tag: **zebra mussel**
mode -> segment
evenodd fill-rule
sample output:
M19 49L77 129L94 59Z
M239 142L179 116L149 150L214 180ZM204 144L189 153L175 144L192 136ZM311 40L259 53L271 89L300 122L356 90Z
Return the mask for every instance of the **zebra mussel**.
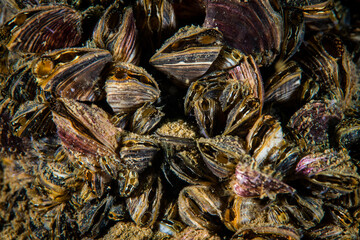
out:
M0 238L9 239L274 239L360 239L360 163L358 146L360 139L360 99L359 82L360 60L359 1L335 0L135 0L3 0L0 6Z

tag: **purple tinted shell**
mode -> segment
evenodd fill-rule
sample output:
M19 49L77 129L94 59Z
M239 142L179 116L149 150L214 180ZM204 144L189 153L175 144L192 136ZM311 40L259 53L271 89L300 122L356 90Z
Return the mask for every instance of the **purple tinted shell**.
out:
M251 169L247 167L243 167L240 163L236 169L232 183L232 186L234 193L242 197L257 197L270 196L275 195L279 193L293 193L294 189L280 180L269 176L256 170Z
M274 10L268 0L251 0L247 1L229 0L211 0L207 2L206 15L204 26L207 27L217 28L223 33L226 43L230 46L238 49L247 54L253 54L256 56L260 56L258 62L265 65L269 64L279 50L282 37L282 31L283 25L281 16Z

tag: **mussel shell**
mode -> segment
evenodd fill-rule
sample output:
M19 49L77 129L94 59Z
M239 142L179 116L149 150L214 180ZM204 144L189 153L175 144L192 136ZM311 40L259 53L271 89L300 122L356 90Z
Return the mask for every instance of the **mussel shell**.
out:
M111 207L108 214L108 218L114 221L121 221L125 219L127 215L127 211L126 207L125 202L121 202L117 204L112 206Z
M302 71L300 67L295 61L289 61L284 63L279 63L281 64L277 71L266 81L265 86L265 102L270 101L270 102L274 101L280 103L285 103L294 104L294 101L300 101L298 100L302 76Z
M100 167L100 166L96 159L98 154L105 155L109 155L112 153L106 147L102 145L97 141L90 138L86 135L78 131L72 121L57 114L53 112L53 120L57 127L57 132L62 142L64 149L68 155L73 161L81 166L84 166L94 171Z
M140 52L137 34L137 30L135 25L135 21L132 8L128 7L124 8L121 4L117 2L109 7L103 15L97 24L94 30L93 34L93 38L97 46L97 47L107 49L111 52L115 61L126 62L137 64L139 63L139 54Z
M173 6L174 2L167 0L156 1L142 0L137 0L134 9L135 15L137 28L139 29L141 39L148 39L148 41L141 41L146 54L150 53L152 54L156 48L160 47L161 43L167 38L171 36L176 30L177 21L174 10Z
M221 202L220 197L211 191L211 187L207 185L194 185L183 188L178 197L179 213L182 220L184 222L190 226L197 228L204 229L213 230L221 228Z
M344 147L349 151L349 155L354 159L359 159L359 146L360 140L359 142L360 134L360 120L356 118L347 118L343 120L336 126L335 132L336 130L335 137L335 138L339 146L340 147Z
M286 208L281 204L278 203L278 202L274 202L276 203L271 204L268 211L267 212L267 220L272 223L284 225L290 223L291 221L291 220Z
M213 28L206 28L191 26L186 26L178 31L174 36L167 40L164 44L150 59L150 63L159 70L173 77L175 81L181 85L189 86L193 81L205 74L218 56L222 48L222 36L220 32Z
M124 113L133 111L147 103L153 103L158 99L160 95L160 91L158 85L151 75L142 68L128 63L117 63L112 69L109 74L106 81L105 85L105 89L107 94L106 99L108 103L111 107L115 113Z
M319 85L320 89L317 95L318 98L332 99L338 102L344 108L350 108L352 99L356 91L356 68L344 43L338 36L331 34L318 34L309 39L306 44L303 44L298 53L294 56L295 60L299 63L303 70L305 75L310 76Z
M286 179L287 177L291 178L292 177L295 170L296 165L300 157L301 152L299 147L295 146L290 143L286 143L281 146L279 150L275 151L276 153L271 156L271 158L267 159L273 166L275 170L275 175L281 175L283 179ZM264 164L264 167L266 167L266 164Z
M203 97L194 102L194 114L198 125L202 134L206 137L210 137L214 135L214 130L217 129L218 122L218 118L216 118L220 115L221 117L221 111L219 103L216 100L211 98Z
M119 151L119 155L121 159L128 168L134 170L138 172L142 172L146 168L152 165L152 161L154 160L157 153L160 149L156 141L146 136L143 136L131 133L123 137L121 143L121 147Z
M312 101L308 103L298 110L290 119L287 126L292 130L294 134L297 138L306 140L307 146L309 149L313 146L323 147L329 144L329 133L332 129L343 117L343 113L338 105L333 101L325 100L327 101Z
M120 130L114 127L109 120L109 116L104 110L100 108L95 105L90 106L84 103L81 103L71 99L61 98L58 101L62 108L59 112L52 111L53 113L64 116L68 116L70 120L75 120L74 125L78 124L84 126L82 127L89 131L87 133L99 142L111 150L115 150L117 147L117 135Z
M184 105L186 114L190 114L192 110L196 120L203 136L210 137L219 134L223 131L223 134L235 134L244 135L251 126L251 122L255 120L259 115L261 111L263 102L263 87L260 72L252 57L244 57L239 61L239 65L230 69L214 72L206 75L191 84L187 92ZM225 124L225 130L222 129Z
M236 134L240 136L246 135L254 122L261 114L261 103L260 99L250 95L246 96L237 103L229 113L227 117L225 129L223 134Z
M79 189L82 185L82 180L80 176L77 176L78 172L73 169L68 163L64 162L46 162L42 161L39 166L38 169L39 174L35 181L38 185L46 191L48 196L55 201L60 202L66 202L70 199L71 193Z
M194 150L190 151L189 150L185 151L178 151L175 155L166 157L166 161L162 167L163 172L170 183L173 184L170 180L170 176L169 172L171 171L177 177L174 179L180 179L187 183L194 184L198 184L208 181L215 182L216 180L210 171L207 169L205 164L198 151Z
M223 126L225 116L221 108L221 103L219 102L219 98L222 92L227 85L227 81L228 73L221 71L223 72L217 72L207 75L200 79L192 83L189 88L186 95L184 104L185 112L188 116L193 111L197 123L200 129L201 134L206 137L210 137L218 134L220 130ZM235 95L238 91L235 91L228 94L229 95ZM231 96L227 97L231 99Z
M214 73L212 77L217 77L216 74L220 78L226 80L224 88L219 98L220 104L221 102L222 111L226 112L232 110L239 101L247 96L252 96L260 100L260 107L261 109L264 101L264 89L261 76L260 71L257 65L254 61L254 58L250 56L243 56L238 62L236 66L232 68L226 70L221 73ZM222 81L219 81L219 85L221 85Z
M282 205L286 208L289 215L293 220L292 222L295 223L295 222L303 228L305 229L309 229L319 224L325 216L325 212L323 208L323 202L321 199L301 196L295 193L292 198L282 199Z
M0 38L5 38L6 46L11 50L16 50L24 52L30 52L37 53L74 46L80 42L82 33L81 26L82 17L80 13L66 6L40 6L33 8L27 9L20 12L14 17L4 24L0 30Z
M161 220L159 224L159 232L163 233L167 235L167 237L170 236L175 237L175 235L179 234L186 226L185 224L180 221L172 220Z
M351 192L358 188L360 181L360 175L356 172L356 167L350 160L350 158L345 152L341 151L337 152L332 150L325 150L324 152L320 152L311 154L305 156L298 162L295 170L297 174L304 176L314 183L333 189L337 190L341 192Z
M108 63L112 60L112 56L107 50L86 48L72 48L68 49L65 49L53 51L42 55L39 59L34 60L32 67L32 71L42 89L45 91L51 92L56 97L62 97L69 98L81 101L94 101L99 99L102 94L100 90L99 82L101 79L101 73L107 63Z
M296 190L281 180L281 175L276 177L272 176L271 170L267 169L270 173L263 172L258 169L253 169L250 164L255 165L253 164L254 160L248 156L248 160L239 162L235 169L235 173L232 178L230 185L234 193L240 196L245 197L258 197L262 198L264 197L275 198L276 195L280 193L288 193L293 194Z
M107 192L110 187L111 181L112 181L111 177L103 172L96 172L89 170L84 170L82 169L84 174L83 174L86 181L86 184L87 188L83 187L84 188L80 191L90 191L86 194L90 194L86 197L83 196L85 201L85 202L93 197L88 197L92 196L100 198L106 195Z
M344 7L340 2L335 2L327 0L322 0L320 1L305 1L300 3L298 7L303 11L304 15L304 19L306 23L307 28L312 30L319 31L324 31L324 32L339 28L339 26L345 24L349 9Z
M304 15L302 11L298 9L290 8L283 8L284 28L284 33L283 40L281 44L281 52L279 58L280 60L285 62L289 59L296 53L303 42L305 34L305 24Z
M314 228L306 232L305 236L310 238L311 239L338 239L340 238L341 239L344 232L344 229L339 226L335 224L328 224L324 225L321 225Z
M58 111L52 111L53 119L57 127L57 133L60 138L65 151L72 161L77 164L85 167L93 171L99 171L101 168L110 174L113 178L117 178L117 170L122 169L121 163L117 158L115 151L118 145L117 136L120 130L113 126L108 117L107 113L99 107L93 106L89 106L83 103L80 103L74 100L64 98L60 98L58 104Z
M307 41L307 44L302 45L301 51L295 56L295 58L305 72L305 73L310 75L316 81L320 81L320 86L323 94L328 92L332 92L337 100L341 100L342 94L340 87L339 73L341 65L338 65L338 60L343 54L345 50L340 39L329 37L333 35L323 36L319 35L313 37Z
M29 101L22 104L13 116L11 122L13 129L14 135L20 137L29 136L40 137L45 136L50 133L55 133L55 127L52 121L51 116L51 112L49 108L48 104L39 103L34 101Z
M197 144L198 147L206 165L214 175L221 179L224 179L232 175L238 162L242 160L245 157L246 153L245 149L240 139L234 136L218 136L214 138L202 138L198 139Z
M40 90L37 85L36 80L31 71L31 67L27 64L22 66L14 72L7 78L5 82L1 83L1 88L0 86L1 91L6 92L4 94L21 103L26 101L30 101L34 100L36 95Z
M119 171L118 172L116 168L111 169L118 175L119 195L121 197L127 197L131 195L139 185L139 176L138 172L126 168Z
M258 166L265 164L263 162L278 150L284 143L284 135L281 127L280 122L273 117L269 115L261 115L250 130L246 138L247 140L247 150L252 156L255 160Z
M130 127L131 131L140 134L147 134L151 132L159 123L161 121L165 114L161 111L161 108L157 108L149 104L145 104L145 105L137 109L133 115L131 120Z
M351 225L353 225L355 220L353 218L351 213L346 209L340 206L338 206L331 204L326 204L326 207L334 223L344 228L350 228Z
M281 15L275 11L269 0L253 1L221 0L212 0L207 2L206 9L206 15L204 25L206 27L216 27L223 33L226 43L230 46L239 49L247 55L252 54L256 60L260 65L269 65L274 59L279 51L283 33L283 23Z
M223 71L218 71L205 76L198 80L194 82L189 86L185 99L184 106L185 110L185 114L189 115L194 108L195 102L204 97L204 96L208 96L208 98L217 99L221 93L225 88L227 84L227 80L228 76L227 72ZM224 101L222 108L225 109L226 107L225 102L229 101L228 105L235 101L234 98L239 94L238 91L231 91L223 97Z
M242 94L243 98L246 95L251 95L259 99L261 107L262 107L264 100L264 90L263 83L260 71L258 66L255 62L253 56L244 56L239 62L237 66L233 68L228 70L229 78L230 79L240 83L240 85L246 90L243 90ZM226 103L222 102L222 106Z
M262 211L263 213L263 207L258 199L254 198L246 198L235 195L228 197L226 209L223 212L223 221L226 227L230 230L234 232L243 227L255 221L261 221L263 216Z
M114 199L111 195L101 200L94 200L87 202L83 209L79 212L77 221L79 228L79 230L82 236L86 235L89 236L94 237L98 236L106 225L108 224L109 220L107 217L113 203Z
M163 194L161 179L159 177L157 178L150 179L150 182L146 184L147 186L140 195L131 196L126 199L126 202L129 213L134 222L139 226L143 226L150 227L154 224L158 217L161 204L161 201Z

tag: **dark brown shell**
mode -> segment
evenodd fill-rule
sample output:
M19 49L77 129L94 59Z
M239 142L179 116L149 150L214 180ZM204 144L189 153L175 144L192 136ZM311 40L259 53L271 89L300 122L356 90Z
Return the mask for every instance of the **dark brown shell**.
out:
M252 0L248 1L226 0L212 0L207 2L206 11L206 16L204 26L207 27L217 28L223 33L226 43L231 46L238 49L247 55L252 54L256 60L260 65L269 65L274 59L279 52L283 33L283 24L281 15L273 9L269 0Z
M81 101L94 101L99 99L102 94L99 87L99 82L101 79L101 73L107 63L108 63L112 60L112 56L107 50L86 48L70 48L53 51L44 54L33 62L32 67L32 71L42 89L45 91L51 92L55 97L64 97L74 99Z
M207 185L194 185L183 188L179 195L178 199L179 211L180 216L183 221L190 226L197 228L210 230L219 229L221 226L220 220L221 216L221 204L220 197L215 194L211 191L211 187Z
M349 154L352 158L357 159L359 159L360 147L359 149L360 139L360 120L356 118L346 118L341 121L336 127L335 132L336 130L335 137L337 142L340 148L341 147L345 147L348 151L349 149Z
M25 64L11 74L5 81L1 83L0 91L2 91L4 96L8 96L12 99L16 100L20 103L27 101L31 101L35 99L36 95L40 93L40 89L36 82L36 78L34 76L31 71L31 67L29 64Z
M309 39L306 43L302 45L299 52L294 57L295 59L303 69L303 75L311 77L320 87L319 91L316 96L319 98L331 99L337 101L342 108L345 109L351 107L352 101L357 88L356 86L358 81L355 71L356 68L344 43L338 36L331 34L318 34Z
M305 33L305 22L304 15L302 11L298 9L287 8L283 8L284 29L284 33L283 40L281 44L281 50L280 54L279 59L286 62L289 59L296 53L303 42L304 37Z
M188 89L184 104L186 115L193 111L200 130L203 136L208 137L220 134L232 134L245 135L251 126L253 121L257 119L261 112L263 103L263 87L260 72L252 57L242 57L237 66L226 70L214 72L203 77L192 83Z
M218 136L214 138L202 138L198 139L197 144L199 150L207 166L211 171L214 175L221 179L226 178L233 174L237 163L243 159L246 155L246 151L244 146L240 139L234 136Z
M51 120L51 112L48 104L44 103L40 103L35 101L28 101L23 103L16 112L13 116L11 122L13 129L14 135L21 137L28 136L32 136L36 137L54 133L55 132L55 128L54 124Z
M300 89L302 76L302 71L299 65L292 61L290 61L282 64L274 74L266 81L265 86L265 102L271 101L270 102L274 101L280 103L288 103L289 105L293 105L295 101L299 102Z
M52 50L74 46L79 43L82 35L81 25L82 17L80 13L68 7L62 6L42 6L24 10L20 12L13 18L3 25L0 31L0 36L5 42L7 47L11 50L17 50L23 52L41 53L48 50Z
M130 133L124 136L121 142L121 147L119 151L119 155L121 159L128 168L136 171L140 173L147 167L152 165L152 161L153 161L158 151L160 150L156 141L149 137Z
M159 108L155 108L155 107L149 104L145 104L145 105L137 109L135 113L133 115L132 120L130 126L131 131L132 131L139 134L147 134L151 132L159 123L161 121L165 114Z
M82 210L78 213L77 218L77 222L81 236L87 235L90 236L95 237L99 235L102 227L107 225L109 221L107 217L114 200L113 196L109 196L101 200L95 199L86 203Z
M144 50L145 54L153 54L156 48L160 47L164 40L172 35L176 31L176 27L177 23L172 1L166 0L157 1L141 0L137 0L134 9L137 27L140 31L140 39L147 39L147 41L142 41L141 43Z
M179 151L172 155L166 156L165 163L163 163L162 168L164 174L169 182L172 183L169 176L175 175L175 176L183 181L192 184L199 184L203 182L208 181L215 182L216 180L212 173L207 169L205 164L199 153L196 149L192 149L192 151L189 150Z
M138 64L140 60L140 52L137 31L135 24L135 20L133 15L133 11L131 7L123 8L120 3L115 3L107 9L95 28L93 34L93 38L98 48L108 49L112 54L115 61L127 62L135 64Z
M145 183L146 188L145 186L140 195L131 196L125 200L131 217L138 226L143 226L150 227L154 224L158 217L161 205L161 201L163 194L163 189L162 184L160 178L153 178L144 180L150 182Z

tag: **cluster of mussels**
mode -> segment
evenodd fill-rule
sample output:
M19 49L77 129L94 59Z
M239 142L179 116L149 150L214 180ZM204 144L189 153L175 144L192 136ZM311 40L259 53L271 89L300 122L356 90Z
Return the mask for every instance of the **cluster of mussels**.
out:
M360 1L320 0L93 0L2 0L0 4L0 197L0 239L188 239L359 239L360 215L360 105L359 77L360 57Z

